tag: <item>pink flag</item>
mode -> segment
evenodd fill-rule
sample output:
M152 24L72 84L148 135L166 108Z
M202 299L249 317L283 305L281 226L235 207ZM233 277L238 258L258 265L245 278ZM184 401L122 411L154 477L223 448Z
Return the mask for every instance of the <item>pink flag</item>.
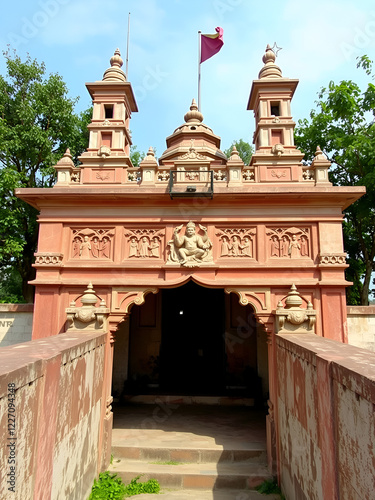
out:
M216 31L217 33L212 35L208 34L201 35L201 52L200 63L201 63L212 57L214 55L219 52L223 45L224 44L223 39L223 28L217 26Z

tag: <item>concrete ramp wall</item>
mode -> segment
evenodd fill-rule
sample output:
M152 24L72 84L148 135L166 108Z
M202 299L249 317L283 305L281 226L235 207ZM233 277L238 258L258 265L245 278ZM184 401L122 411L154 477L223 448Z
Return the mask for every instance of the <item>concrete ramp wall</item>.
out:
M375 399L375 354L349 345L308 334L276 335L276 356L277 364L276 381L278 397L275 417L278 430L279 470L283 492L288 500L348 500L373 498L375 487L375 421L374 417Z
M0 478L0 498L17 500L34 499L42 500L57 499L81 500L88 497L94 478L100 470L102 422L106 407L103 385L106 335L102 333L64 334L24 343L0 349L1 362L0 369Z

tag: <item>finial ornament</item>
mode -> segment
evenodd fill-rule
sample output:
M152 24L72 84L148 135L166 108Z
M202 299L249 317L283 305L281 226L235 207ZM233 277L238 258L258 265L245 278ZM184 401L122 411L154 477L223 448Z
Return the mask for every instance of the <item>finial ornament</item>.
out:
M126 76L121 68L123 65L123 60L120 53L119 49L117 48L114 53L110 60L111 67L106 70L103 76L103 81L126 81Z
M237 149L235 145L233 145L232 148L231 154L231 158L235 159L239 159L240 157Z
M321 150L320 146L317 146L314 156L314 159L323 159L325 160L327 158L323 151Z
M57 163L57 165L62 166L69 166L74 167L74 163L73 162L71 153L69 148L67 148L66 151L63 156Z
M186 122L202 122L203 120L203 115L198 109L197 103L196 102L194 98L190 107L190 111L187 112L184 116L185 123Z
M121 54L119 48L117 48L114 53L110 60L111 67L116 66L121 68L123 65L123 59L121 58Z
M274 51L268 43L265 53L262 59L265 66L260 70L259 75L259 79L264 78L281 78L282 74L281 70L275 63L276 55Z

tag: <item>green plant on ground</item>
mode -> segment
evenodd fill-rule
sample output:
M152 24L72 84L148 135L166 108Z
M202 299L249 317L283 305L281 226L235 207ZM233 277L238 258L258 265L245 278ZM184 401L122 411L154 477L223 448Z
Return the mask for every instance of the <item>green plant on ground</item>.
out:
M94 480L94 484L88 500L122 500L127 497L144 493L158 493L160 490L160 485L155 479L151 479L143 483L137 480L142 476L138 476L132 480L128 485L125 485L119 477L115 474L106 471L99 474L99 478Z
M281 491L275 480L266 480L256 488L257 491L262 494L278 494L281 496L281 500L285 500L285 497L283 496Z
M125 487L125 497L136 495L144 493L159 493L160 489L160 485L157 480L151 479L146 482L142 483L142 482L138 483L138 479L142 476L138 476L132 480L131 480L130 484Z
M99 478L94 480L94 484L90 495L88 500L123 500L125 493L125 486L120 478L116 475L106 471L99 474Z

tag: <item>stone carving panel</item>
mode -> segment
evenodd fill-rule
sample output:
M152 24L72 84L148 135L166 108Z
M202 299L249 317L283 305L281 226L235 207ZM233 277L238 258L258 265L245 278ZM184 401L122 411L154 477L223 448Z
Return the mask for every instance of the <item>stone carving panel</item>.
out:
M169 181L170 175L168 171L164 170L158 172L158 181L161 182L165 182Z
M302 228L293 227L289 228L267 228L267 234L269 237L269 254L271 258L308 258L311 256L310 243L310 232L309 228Z
M63 254L59 253L51 252L44 253L46 252L40 253L39 252L34 254L35 256L35 263L36 265L51 266L60 266L62 262L63 258Z
M256 228L217 228L220 230L215 234L219 239L221 246L220 257L227 258L254 258Z
M160 259L163 253L162 244L163 242L164 232L156 229L125 229L125 236L127 239L127 258L132 259Z
M173 238L168 243L170 251L167 261L167 263L178 263L185 267L197 267L213 261L212 250L212 243L207 233L207 229L205 226L198 224L198 231L195 222L191 221L187 223L184 234L182 236L180 233L183 227L183 223L174 229Z
M346 263L346 257L347 257L346 253L342 253L338 254L320 254L319 257L319 264L322 265L345 265Z
M85 228L83 229L73 229L72 248L72 258L75 259L87 260L96 259L111 259L113 243L114 229L97 229Z

